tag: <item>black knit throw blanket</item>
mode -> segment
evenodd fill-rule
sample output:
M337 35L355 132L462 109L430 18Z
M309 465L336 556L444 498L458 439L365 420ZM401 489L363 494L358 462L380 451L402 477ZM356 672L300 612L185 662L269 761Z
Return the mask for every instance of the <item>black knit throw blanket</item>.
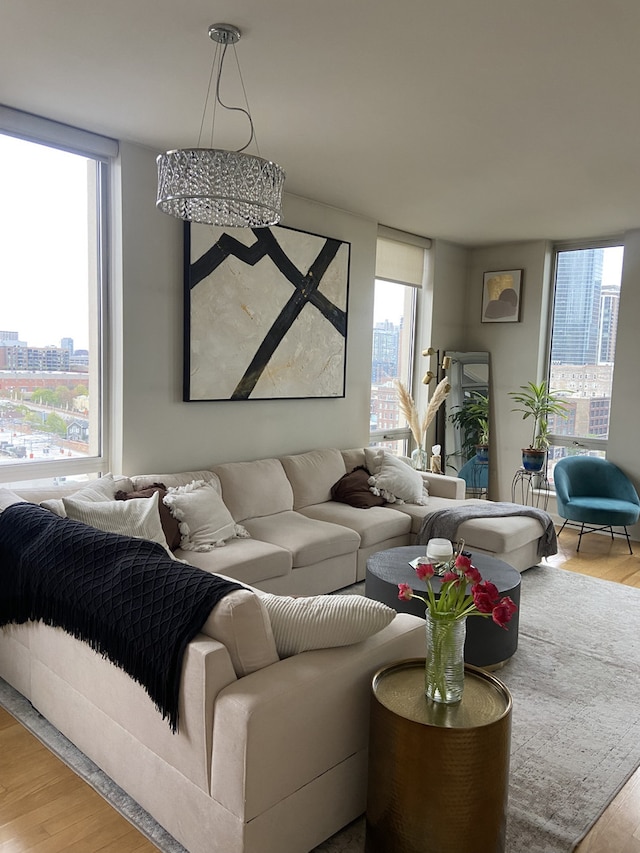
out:
M79 522L57 516L46 509L27 503L11 505L0 514L0 625L37 620L60 628L89 645L127 673L145 689L175 733L178 725L179 690L183 656L187 645L204 624L212 608L229 592L243 587L194 567L172 560L162 546L151 541L103 532Z

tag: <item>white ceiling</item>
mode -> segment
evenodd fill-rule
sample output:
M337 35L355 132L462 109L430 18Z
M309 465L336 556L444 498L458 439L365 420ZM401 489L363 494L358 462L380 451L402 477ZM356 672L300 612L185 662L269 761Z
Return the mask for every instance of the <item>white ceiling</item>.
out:
M262 156L275 160L287 171L286 191L352 211L396 228L471 245L539 238L559 240L617 234L640 225L640 108L640 0L247 0L0 0L0 103L161 150L196 145L214 47L207 34L210 23L227 22L239 26L243 34L237 49ZM229 114L218 113L214 143L219 147L238 148L245 140L245 127Z

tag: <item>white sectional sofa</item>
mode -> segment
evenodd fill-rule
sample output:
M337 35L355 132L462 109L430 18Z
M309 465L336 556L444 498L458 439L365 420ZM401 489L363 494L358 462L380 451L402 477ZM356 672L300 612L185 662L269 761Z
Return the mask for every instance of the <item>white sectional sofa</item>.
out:
M317 648L285 657L278 650L264 594L311 596L340 589L364 578L367 558L372 552L413 542L427 511L459 501L464 493L464 481L439 475L423 475L430 494L426 505L397 503L361 509L331 499L332 486L356 466L374 463L367 451L327 449L273 459L217 465L211 470L166 474L135 475L117 482L118 488L128 493L157 482L174 489L201 480L214 486L235 521L248 531L250 538L229 538L225 546L202 551L176 549L175 556L201 568L239 580L251 589L226 596L186 650L181 677L179 733L173 734L142 687L120 669L60 629L34 622L0 628L0 675L32 701L35 707L145 808L192 853L306 853L365 810L370 682L374 671L391 661L424 655L424 623L418 617L390 612L387 626L341 648ZM533 519L515 518L483 525L477 520L462 533L469 547L499 556L522 568L535 564L540 524ZM35 502L71 494L73 485L57 489L21 492L21 498Z

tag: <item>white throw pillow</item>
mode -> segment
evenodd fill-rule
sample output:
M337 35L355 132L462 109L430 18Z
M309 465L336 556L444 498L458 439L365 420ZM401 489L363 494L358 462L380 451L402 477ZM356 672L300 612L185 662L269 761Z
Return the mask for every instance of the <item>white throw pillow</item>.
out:
M80 489L68 496L76 501L93 502L113 501L116 490L120 487L110 472L95 480L90 481ZM62 517L66 515L64 504L64 499L49 499L40 502L40 506L49 510Z
M428 494L425 489L422 475L407 464L393 455L385 453L381 461L379 472L371 476L368 481L372 494L381 495L388 503L403 502L424 505L427 501Z
M95 501L77 500L75 496L62 499L66 515L70 519L79 521L103 531L138 538L150 540L161 544L172 558L175 559L170 551L161 525L158 507L158 493L156 492L151 498L133 499L126 501Z
M163 502L170 510L179 523L181 538L180 548L184 550L207 551L225 545L227 541L235 537L249 538L249 534L244 527L236 523L215 488L202 480L198 480L184 486L169 488Z
M297 598L273 595L256 590L268 612L278 654L282 658L294 655L304 651L348 645L362 641L386 627L395 617L397 611L375 600L356 595L324 595Z

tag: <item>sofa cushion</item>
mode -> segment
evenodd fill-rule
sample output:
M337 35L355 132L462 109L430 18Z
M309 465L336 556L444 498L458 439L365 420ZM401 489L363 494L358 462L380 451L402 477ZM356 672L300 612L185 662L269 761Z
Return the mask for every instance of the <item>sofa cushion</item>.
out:
M241 462L227 463L215 466L214 473L220 478L223 500L237 523L249 518L268 516L293 508L293 492L280 461L276 459L265 459L252 462Z
M369 484L374 494L382 495L388 502L403 501L408 503L425 504L428 497L421 474L396 457L385 452L381 459L378 473L373 473L369 480Z
M222 643L227 649L237 676L241 677L277 662L279 658L267 610L260 597L250 590L236 590L227 594L212 610L201 630L202 633Z
M345 526L355 531L360 537L360 548L369 548L379 543L401 536L409 534L411 527L411 519L407 514L399 512L393 507L373 507L365 511L339 502L330 501L300 510L301 514L317 520Z
M395 610L379 602L357 595L326 595L296 598L285 596L279 596L257 591L268 612L278 654L282 659L309 650L345 646L362 641L388 626L396 616Z
M300 454L281 457L281 461L286 475L292 487L294 499L293 509L298 510L310 505L316 504L331 500L331 489L338 479L347 472L341 452L336 449L323 449Z
M198 480L183 486L169 488L163 500L179 523L181 538L180 546L182 550L195 551L208 551L224 545L226 541L235 537L249 537L247 531L235 522L220 496L213 486Z
M226 547L204 552L184 551L179 548L175 551L175 556L199 568L212 573L225 575L231 579L251 585L276 578L285 577L291 574L292 566L292 556L290 551L267 542L252 538L236 538L227 542Z
M358 508L365 509L383 505L385 501L383 497L374 495L370 489L369 483L370 473L364 466L360 466L341 477L333 486L331 490L332 500Z
M0 512L1 512L8 507L16 503L25 502L24 499L14 492L9 489L4 488L0 488Z
M293 568L316 564L331 558L356 552L360 544L360 537L356 532L345 527L312 519L294 511L288 511L264 517L248 519L244 522L252 537L283 547L291 552Z
M158 508L158 492L152 498L127 501L92 501L78 500L74 497L62 498L66 516L100 530L126 536L145 539L159 543L170 553L160 520Z
M162 528L168 545L171 550L175 550L180 545L181 537L178 521L173 517L169 508L163 503L163 499L167 492L165 485L161 483L155 483L147 488L127 492L120 490L115 493L115 500L146 499L150 499L157 491L158 495L158 509Z
M357 467L362 466L366 467L370 472L371 470L366 463L364 448L354 448L341 451L345 465L346 471L351 471Z

